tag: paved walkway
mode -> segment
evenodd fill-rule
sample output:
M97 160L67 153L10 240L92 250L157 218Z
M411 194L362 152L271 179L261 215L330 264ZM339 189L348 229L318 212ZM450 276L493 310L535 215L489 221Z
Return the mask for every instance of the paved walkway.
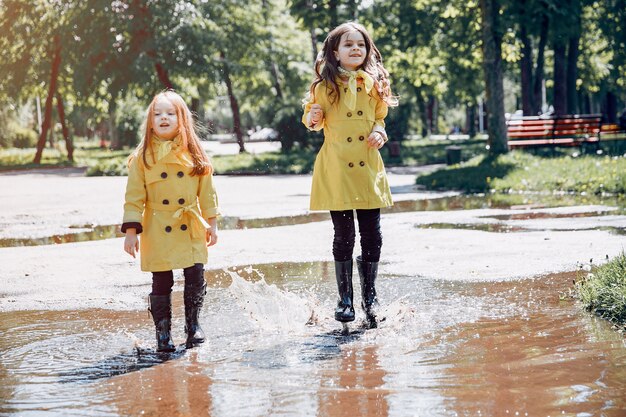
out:
M576 269L578 264L593 259L596 264L625 250L625 236L611 230L626 230L626 216L617 214L612 207L587 206L544 209L538 208L453 210L443 207L437 212L426 201L442 194L421 192L414 187L414 174L389 174L395 201L416 201L418 211L383 214L382 221L384 240L381 274L450 280L497 281ZM122 238L32 247L13 247L0 249L0 310L89 308L140 309L151 277L139 271L139 264L122 251ZM120 223L126 178L112 177L88 178L56 171L0 175L0 237L47 236L89 225ZM273 263L331 260L332 224L327 220L289 226L220 231L219 244L211 249L208 268L218 268ZM288 217L307 213L311 176L216 176L222 215L244 218Z

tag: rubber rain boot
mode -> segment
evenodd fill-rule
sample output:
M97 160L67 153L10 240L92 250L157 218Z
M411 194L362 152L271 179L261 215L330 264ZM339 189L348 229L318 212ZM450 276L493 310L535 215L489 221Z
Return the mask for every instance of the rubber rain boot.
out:
M156 329L157 352L174 352L176 349L171 337L171 316L172 312L171 307L171 295L155 295L149 294L150 305L149 310L151 313Z
M335 320L342 322L350 322L355 320L355 313L353 305L353 290L352 279L353 261L351 259L347 261L335 261L335 268L338 290L340 299L335 310Z
M362 261L360 255L357 259L357 267L360 279L362 298L362 303L361 305L365 313L367 324L370 329L377 328L377 318L374 310L378 307L378 302L375 285L378 269L378 262L368 262Z
M187 336L186 343L186 348L191 348L197 345L205 342L205 335L199 324L199 317L203 304L206 291L206 282L202 279L202 284L198 286L185 285L184 293L185 315L185 332Z

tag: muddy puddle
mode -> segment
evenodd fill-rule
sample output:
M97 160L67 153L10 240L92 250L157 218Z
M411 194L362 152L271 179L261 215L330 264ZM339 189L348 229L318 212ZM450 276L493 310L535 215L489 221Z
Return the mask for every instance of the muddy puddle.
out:
M223 416L297 415L302 416L583 416L624 416L626 411L626 342L604 321L581 310L566 294L576 274L561 274L518 281L487 283L455 282L381 274L378 287L382 305L378 315L384 318L378 329L365 331L359 324L363 317L359 308L350 335L342 335L331 315L335 302L334 266L330 263L284 263L206 272L209 288L201 322L209 340L204 346L184 351L182 293L174 292L174 340L180 348L170 355L153 352L153 326L146 311L28 311L0 313L0 415L183 416L200 415ZM357 283L355 299L361 299Z
M516 220L578 218L607 215L607 212L593 212L554 214L542 212L533 212L533 210L551 207L592 204L606 204L615 207L623 207L623 202L612 199L592 200L576 196L514 195L458 195L449 197L413 200L396 201L392 207L382 210L383 215L389 213L450 211L495 208L499 209L528 210L530 212L486 217L495 222ZM120 225L88 225L69 225L67 233L41 237L26 237L0 238L0 248L7 247L46 245L80 242L116 238L124 236L120 231ZM330 216L325 212L310 213L288 216L261 218L244 218L229 216L219 217L218 224L220 230L236 230L296 225L329 220ZM469 229L499 232L509 232L524 231L525 228L494 224L486 225L473 225L434 223L419 227ZM613 233L626 234L623 228L609 229ZM626 210L622 208L610 212L614 214L623 214Z

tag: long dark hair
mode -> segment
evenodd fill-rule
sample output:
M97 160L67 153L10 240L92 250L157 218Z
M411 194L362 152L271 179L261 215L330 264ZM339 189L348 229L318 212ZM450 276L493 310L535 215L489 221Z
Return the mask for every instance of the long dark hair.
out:
M335 79L340 75L339 68L339 63L335 56L335 51L337 51L341 38L345 33L357 31L361 33L365 42L366 50L366 55L363 63L360 69L364 70L374 79L376 88L381 98L388 106L393 107L398 105L398 98L391 93L388 71L384 68L381 55L368 32L362 25L354 22L347 22L332 30L328 35L324 42L322 50L318 55L314 67L316 77L310 87L310 94L313 98L315 87L319 84L326 80L331 103L338 102L340 94L340 90Z

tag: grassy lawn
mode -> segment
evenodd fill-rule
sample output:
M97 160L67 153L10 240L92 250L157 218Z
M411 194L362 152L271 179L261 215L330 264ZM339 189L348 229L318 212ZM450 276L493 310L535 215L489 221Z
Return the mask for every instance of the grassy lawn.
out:
M67 162L67 153L62 143L58 149L45 148L42 154L41 165L36 165L32 163L36 152L35 148L18 149L14 148L8 149L0 149L0 171L19 169L42 168L73 166L91 166L111 167L108 172L104 170L101 175L111 175L114 171L119 170L130 152L129 150L119 150L101 149L96 142L77 141L75 145L74 156L74 163Z
M131 150L117 150L101 149L96 142L76 141L73 165L66 160L66 152L61 142L59 149L44 148L41 166L32 164L36 149L0 149L0 171L4 170L72 166L88 166L87 176L126 175L126 159ZM219 155L211 157L217 174L306 174L312 172L317 149L296 149L288 153L272 152L257 154ZM423 139L419 140L409 140L402 142L400 156L390 156L389 147L382 148L381 154L387 166L413 166L440 163L445 163L446 153L445 148L450 145L450 141ZM484 152L485 140L454 141L454 145L463 146L463 157L468 158Z
M418 177L416 182L430 189L452 189L461 190L469 193L484 192L514 193L533 192L549 192L576 193L584 195L626 195L626 158L606 156L584 156L574 157L566 156L550 158L536 156L520 151L515 151L508 154L493 158L478 156L465 163L448 167L430 174Z
M623 330L626 330L626 256L623 252L619 256L598 267L592 268L590 272L581 271L580 276L576 283L576 289L578 297L581 301L586 309L595 313L602 317L611 321Z

